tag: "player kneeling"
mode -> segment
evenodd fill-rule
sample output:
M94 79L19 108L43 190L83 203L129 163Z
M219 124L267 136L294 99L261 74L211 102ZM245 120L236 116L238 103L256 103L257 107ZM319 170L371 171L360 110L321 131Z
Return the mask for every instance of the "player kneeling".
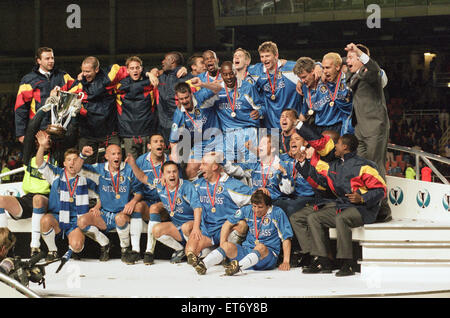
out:
M229 217L222 227L221 234L221 246L209 254L203 261L199 260L197 266L204 267L204 271L211 266L218 264L227 257L232 260L226 267L225 274L230 276L249 268L256 270L269 270L276 267L281 244L283 248L283 262L277 267L281 270L289 270L290 252L291 247L292 229L285 213L278 207L272 205L271 198L261 190L256 190L251 198L251 205L247 205L236 211L234 215ZM249 230L247 236L244 242L240 245L227 241L228 236L233 226L243 219L248 224Z

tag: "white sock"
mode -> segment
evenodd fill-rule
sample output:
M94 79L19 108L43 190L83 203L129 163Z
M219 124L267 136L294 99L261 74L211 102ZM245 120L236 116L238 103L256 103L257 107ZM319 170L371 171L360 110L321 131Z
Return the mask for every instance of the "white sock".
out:
M218 249L215 249L204 258L203 261L206 267L206 268L210 268L212 266L219 264L224 258L223 254L218 251Z
M159 241L165 245L177 251L184 249L183 245L175 239L172 237L168 235L163 235L157 239Z
M133 217L132 215L130 222L130 232L132 249L133 251L140 252L140 241L142 230L143 225L142 222L142 218L141 218L139 213L138 212L139 217Z
M7 217L5 212L3 208L1 208L0 211L0 228L3 227L7 227L8 223L7 221Z
M49 252L57 251L57 249L55 241L55 236L56 236L55 232L53 228L51 228L48 232L42 233L42 237L48 248Z
M130 245L130 225L128 222L126 225L121 228L117 226L116 227L117 232L119 237L120 243L121 248L129 247Z
M244 270L251 267L255 265L259 262L259 257L254 251L243 258L239 263L239 265L242 270Z
M240 245L243 241L245 238L245 236L241 236L236 230L233 230L230 234L228 238L228 242L233 243L237 245Z
M44 214L38 213L34 213L32 214L31 227L31 240L30 247L35 248L39 248L40 246L40 240L41 236L40 227L40 223L41 219Z
M153 255L154 253L156 241L152 233L152 230L155 225L161 223L158 221L149 221L148 225L147 234L147 243L146 252L151 252Z
M214 247L207 247L205 248L201 251L201 252L199 257L202 258L206 257L206 256L214 250Z
M99 243L100 246L106 246L109 242L109 241L108 237L104 234L96 227L91 225L92 226L89 226L87 230L85 230L87 236L90 237L98 243Z

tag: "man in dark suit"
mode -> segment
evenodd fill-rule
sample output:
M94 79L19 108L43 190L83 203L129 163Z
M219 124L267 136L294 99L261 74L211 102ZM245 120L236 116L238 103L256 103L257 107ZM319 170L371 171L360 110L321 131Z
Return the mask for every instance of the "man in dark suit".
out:
M385 166L387 146L389 134L389 119L383 89L380 66L368 56L370 55L368 48L359 44L349 43L345 49L347 52L347 64L349 72L347 81L348 85L353 92L353 124L355 128L355 135L359 141L359 145L357 151L360 156L375 162L380 172L380 174L385 180ZM391 213L386 200L384 200L378 218L379 221L389 221L391 218Z

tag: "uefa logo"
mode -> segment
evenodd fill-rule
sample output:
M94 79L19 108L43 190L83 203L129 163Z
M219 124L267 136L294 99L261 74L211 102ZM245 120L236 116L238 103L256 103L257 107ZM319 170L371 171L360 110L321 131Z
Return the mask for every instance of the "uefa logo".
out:
M447 212L450 212L450 194L446 193L447 194L444 194L442 202L443 206Z
M423 190L419 190L416 197L416 201L419 206L419 207L424 208L428 207L428 206L430 203L431 198L429 193L428 190L424 189Z
M392 205L397 206L401 204L403 202L404 196L402 189L399 187L393 187L389 192L389 199Z

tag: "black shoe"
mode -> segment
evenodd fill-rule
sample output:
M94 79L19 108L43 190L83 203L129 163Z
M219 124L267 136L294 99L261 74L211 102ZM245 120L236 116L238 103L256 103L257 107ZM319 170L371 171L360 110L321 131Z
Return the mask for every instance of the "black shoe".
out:
M391 210L386 200L383 200L381 204L379 212L376 219L375 223L383 223L388 222L392 220L392 215Z
M182 250L176 251L172 254L171 258L170 263L181 263L186 256L183 248Z
M32 249L31 247L31 258L36 255L40 253L41 251L39 247L35 248L37 247L33 247Z
M110 251L111 245L109 242L107 245L103 246L101 246L100 257L99 256L99 261L104 262L108 261L110 258Z
M127 257L128 253L132 252L130 247L123 247L125 248L121 248L121 261L125 263L127 262Z
M150 265L154 264L154 257L153 253L149 252L145 252L143 261L145 265Z
M324 257L315 257L312 262L310 266L303 268L302 273L308 274L323 273L331 273L332 269L331 264L328 258Z
M127 265L132 265L139 261L140 260L140 256L138 252L134 251L126 251L124 257L124 263L129 264Z
M236 260L232 260L229 265L225 268L225 273L227 276L231 276L241 271L239 264L240 263Z
M57 251L49 251L45 259L47 263L48 262L52 261L58 258L58 256Z
M203 275L206 274L207 269L203 261L202 260L198 260L197 264L194 267L197 272L199 275Z
M308 253L300 253L300 254L297 260L297 266L294 267L303 267L301 268L309 267L311 264L312 258L310 254Z
M199 259L194 253L190 252L188 252L187 257L187 263L190 265L196 267L194 266L198 264Z
M355 274L354 269L354 265L352 260L345 260L344 259L343 264L340 269L335 275L338 277L350 276Z

